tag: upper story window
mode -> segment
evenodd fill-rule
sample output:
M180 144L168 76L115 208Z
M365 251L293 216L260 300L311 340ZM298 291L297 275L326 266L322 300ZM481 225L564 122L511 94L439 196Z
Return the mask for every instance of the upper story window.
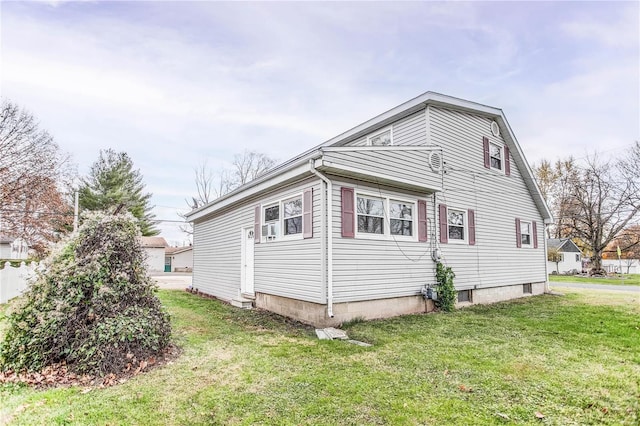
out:
M378 234L384 234L384 201L380 199L363 196L357 196L357 228L359 233Z
M522 221L521 224L521 243L524 247L525 246L531 245L531 223Z
M465 221L465 212L461 210L448 209L447 214L447 219L448 237L449 241L465 241Z
M388 128L373 134L367 138L367 144L371 146L389 146L393 145L392 128L388 126Z
M393 235L413 236L413 204L392 200L390 202L390 233Z
M491 142L489 145L490 155L491 168L499 170L502 170L502 150L500 146Z

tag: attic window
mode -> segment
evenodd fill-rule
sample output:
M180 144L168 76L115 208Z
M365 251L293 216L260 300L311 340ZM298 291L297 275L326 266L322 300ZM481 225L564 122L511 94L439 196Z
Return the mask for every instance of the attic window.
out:
M491 126L491 132L494 136L498 137L500 134L500 129L496 121L492 121Z
M367 138L367 144L371 146L389 146L393 145L392 132L392 127L387 128L372 135Z

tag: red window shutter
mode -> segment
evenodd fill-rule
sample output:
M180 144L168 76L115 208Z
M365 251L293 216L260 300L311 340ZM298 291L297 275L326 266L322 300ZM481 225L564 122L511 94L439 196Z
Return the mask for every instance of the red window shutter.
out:
M476 237L475 214L474 210L469 209L468 212L468 225L469 241L469 245L475 245L476 243Z
M308 238L313 238L313 188L306 188L303 193L303 238L307 239Z
M487 137L483 137L483 142L484 162L484 167L486 168L490 168L490 161L489 144L489 140Z
M521 233L521 228L520 219L518 218L515 219L516 227L516 246L519 248L521 248L522 244Z
M254 232L254 243L256 244L260 243L261 229L261 208L258 204L255 208Z
M504 158L505 170L505 174L506 176L510 176L510 151L508 147L506 145L504 148Z
M532 225L533 241L534 248L538 248L538 244L537 227L537 223L534 221L532 221Z
M341 211L342 233L342 237L350 238L354 238L355 234L354 227L355 221L354 198L354 189L347 187L341 187Z
M421 242L426 242L428 239L427 214L427 204L425 200L418 200L418 240Z
M448 243L448 235L447 206L444 204L439 204L439 223L440 243Z

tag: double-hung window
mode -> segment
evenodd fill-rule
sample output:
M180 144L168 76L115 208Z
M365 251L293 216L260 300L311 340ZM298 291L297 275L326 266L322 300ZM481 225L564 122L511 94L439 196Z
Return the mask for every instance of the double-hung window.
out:
M390 202L390 233L394 235L413 236L413 204L392 200Z
M303 209L301 196L296 198L290 199L283 202L284 226L284 235L293 235L302 233L303 220L302 219Z
M465 222L465 211L462 210L448 209L447 214L447 219L448 237L449 241L466 241L465 230L466 226Z
M522 246L530 246L532 237L531 236L531 223L522 221L521 224L521 242Z
M263 208L264 215L263 219L262 234L263 238L267 241L276 240L279 234L280 224L280 207L279 202L278 204L267 206Z
M374 234L384 234L384 218L385 204L383 199L357 195L357 228L359 233Z
M502 149L499 145L492 143L489 144L489 149L491 168L498 170L503 170L502 159Z

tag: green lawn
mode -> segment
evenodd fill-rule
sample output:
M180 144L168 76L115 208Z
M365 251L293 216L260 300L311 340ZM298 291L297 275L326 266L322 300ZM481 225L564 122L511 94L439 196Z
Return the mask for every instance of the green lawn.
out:
M276 424L280 425L441 424L616 424L637 425L640 420L640 304L635 293L614 294L567 289L567 296L538 296L490 306L477 306L447 314L414 315L394 319L355 324L347 328L350 337L374 344L367 348L340 341L317 341L312 329L293 325L275 316L255 311L240 311L219 302L176 291L160 291L160 297L173 316L176 340L185 352L173 363L114 387L83 392L78 388L37 391L22 386L0 385L0 424L97 424L106 425L155 424ZM537 420L536 411L546 416Z
M605 278L573 276L557 275L549 275L549 281L554 282L567 282L580 283L597 284L620 285L633 285L637 286L640 285L640 274L624 274L620 276L614 276Z

